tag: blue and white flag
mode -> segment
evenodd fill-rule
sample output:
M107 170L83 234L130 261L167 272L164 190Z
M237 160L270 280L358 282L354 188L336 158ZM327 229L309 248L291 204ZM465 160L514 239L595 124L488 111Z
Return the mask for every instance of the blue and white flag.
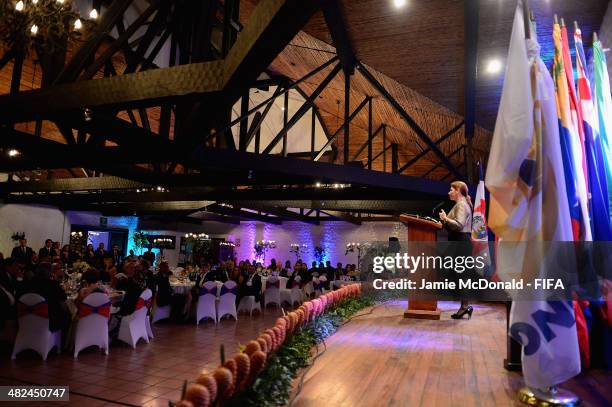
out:
M519 1L515 14L502 95L493 138L486 177L486 186L490 193L489 225L500 241L497 272L499 278L504 281L523 274L543 276L546 263L554 261L558 253L546 251L546 245L538 244L530 245L526 242L572 241L573 237L561 153L556 101L553 80L539 56L539 46L535 40L526 39L523 17L523 2ZM510 334L523 345L522 365L525 383L532 388L543 389L567 380L580 372L580 361L573 308L567 301L523 301L513 301L510 322ZM529 251L528 255L522 255L528 246L541 247L541 251ZM532 32L530 38L538 38Z

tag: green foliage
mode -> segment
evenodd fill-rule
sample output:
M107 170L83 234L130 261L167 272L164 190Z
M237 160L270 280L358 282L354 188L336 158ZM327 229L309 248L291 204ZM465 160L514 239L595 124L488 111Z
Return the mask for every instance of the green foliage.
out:
M270 407L284 405L288 403L292 387L293 380L298 376L299 370L310 365L312 348L330 336L353 315L362 309L388 299L375 292L363 294L360 298L351 298L344 300L322 315L307 324L288 338L276 352L270 355L264 369L252 386L228 402L227 405L238 407L250 406L255 407Z
M133 236L133 238L134 246L138 249L139 253L142 249L142 248L147 247L150 243L145 233L141 231L136 231Z

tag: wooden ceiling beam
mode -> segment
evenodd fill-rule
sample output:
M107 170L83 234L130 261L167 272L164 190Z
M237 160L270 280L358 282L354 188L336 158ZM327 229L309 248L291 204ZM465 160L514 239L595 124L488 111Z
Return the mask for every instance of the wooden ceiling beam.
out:
M358 64L358 68L361 73L391 105L399 114L421 140L424 141L434 154L440 159L442 164L446 166L458 179L465 179L464 175L455 167L449 159L435 144L432 140L397 101L384 87L368 70L368 69L359 62Z
M225 215L241 218L247 220L251 220L260 221L268 223L280 225L282 222L281 218L268 216L261 214L243 210L239 207L235 207L222 205L217 203L217 204L210 205L206 206L205 211Z
M324 2L322 7L325 21L332 38L333 43L339 55L344 74L348 76L353 75L357 60L347 29L345 20L342 14L338 0L329 0Z
M407 162L407 163L398 169L398 173L403 173L407 169L414 164L428 153L431 152L431 148L427 147L427 148ZM454 134L465 124L463 120L455 126L437 140L435 142L436 145L439 145Z

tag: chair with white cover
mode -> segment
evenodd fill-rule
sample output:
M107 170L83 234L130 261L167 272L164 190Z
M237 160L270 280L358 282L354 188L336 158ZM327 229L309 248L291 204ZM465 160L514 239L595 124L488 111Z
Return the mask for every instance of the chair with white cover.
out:
M158 321L170 318L171 314L171 306L170 304L163 306L158 306L156 302L152 310L152 319L151 323L154 323Z
M266 307L270 304L276 304L279 308L281 304L280 293L280 281L278 277L272 276L267 279L265 283L264 300L264 307Z
M292 283L292 288L281 289L280 294L281 303L289 303L292 307L296 302L299 306L303 299L302 290L300 287L301 276L296 276Z
M307 298L309 298L314 292L314 288L313 281L309 281L304 285L303 290Z
M220 298L217 311L217 318L219 322L222 318L222 317L226 315L230 315L234 317L237 322L236 297L238 290L237 284L233 281L229 281L225 282L221 288L220 294Z
M136 305L135 310L132 314L124 316L121 320L121 324L119 330L118 339L126 343L135 348L137 343L140 338L144 339L146 343L149 343L149 337L146 326L146 321L148 309L147 304L151 299L152 293L150 289L146 289L142 293Z
M327 282L327 277L324 275L322 275L318 277L318 283L314 286L316 295L318 296L326 293L327 291L325 287ZM314 280L313 283L314 285Z
M17 302L18 320L19 328L12 355L12 359L15 359L17 354L23 350L30 349L34 350L42 356L43 360L47 359L48 354L54 346L59 354L61 349L61 329L51 333L49 325L49 309L45 298L37 294L32 293L28 293L21 296Z
M291 287L287 287L287 284L289 279L290 278L286 277L279 276L280 284L280 288L281 290L288 289Z
M108 355L109 346L108 343L108 324L111 304L107 294L94 292L88 295L79 306L78 311L79 319L76 327L74 357L76 359L80 351L90 346L96 345Z
M240 313L241 311L245 311L248 312L251 317L254 310L258 310L261 314L261 310L260 303L256 301L255 296L244 296L246 297L242 297L239 303L237 312Z
M215 323L219 322L217 320L216 306L217 292L218 288L216 282L212 281L209 281L204 283L202 287L200 287L196 313L196 324L200 325L199 324L200 320L204 318L211 318Z

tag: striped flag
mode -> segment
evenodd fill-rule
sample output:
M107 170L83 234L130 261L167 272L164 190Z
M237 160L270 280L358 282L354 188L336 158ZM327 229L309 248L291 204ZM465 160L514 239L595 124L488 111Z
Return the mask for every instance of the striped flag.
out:
M609 202L612 203L612 100L609 79L604 51L600 41L594 41L593 46L593 71L594 75L593 86L593 93L595 104L595 108L603 154L603 159L608 186ZM612 207L609 207L610 213L612 213Z
M574 40L576 51L577 85L577 93L580 109L582 113L585 147L586 154L589 186L591 197L590 213L591 217L591 227L593 239L600 241L612 241L612 232L610 226L610 209L605 164L599 131L599 122L594 107L590 84L586 74L586 61L580 29L576 27L574 34Z
M520 250L525 251L526 242L563 241L573 240L559 140L559 129L556 111L554 85L551 77L539 56L539 45L534 40L525 40L525 28L523 18L523 2L519 1L515 14L502 95L493 138L486 177L486 185L490 193L489 225L500 241L497 259L499 279L505 280L518 272L537 274L543 271L542 266L558 254L542 250L535 256L520 256ZM522 364L525 383L532 388L542 389L565 381L579 373L580 363L573 307L566 301L513 301L509 334L523 345ZM533 32L529 38L537 38ZM539 244L529 246L546 247Z
M563 45L563 31L556 22L553 27L553 34L555 51L553 68L556 90L557 112L559 123L560 141L563 160L564 173L571 219L572 223L574 240L592 240L588 209L588 201L584 154L584 144L581 139L582 131L577 127L578 115L578 110L575 96L573 75L568 51ZM566 59L570 62L568 67ZM569 73L572 78L567 78ZM563 55L567 53L567 59ZM566 38L567 33L564 27Z
M485 258L485 268L476 270L482 275L486 274L484 269L491 265L490 261L488 241L488 231L486 219L486 207L485 186L481 162L479 165L479 182L477 188L474 205L472 221L472 228L471 235L473 256L481 256Z

